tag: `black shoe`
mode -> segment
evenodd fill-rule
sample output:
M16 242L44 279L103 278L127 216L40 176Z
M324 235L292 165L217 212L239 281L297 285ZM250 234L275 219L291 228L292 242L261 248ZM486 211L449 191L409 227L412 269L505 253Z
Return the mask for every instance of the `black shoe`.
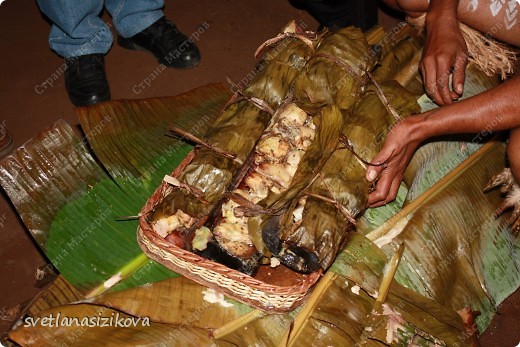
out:
M163 17L139 33L129 38L118 37L118 44L125 48L135 50L144 50L152 53L164 66L182 69L194 67L199 64L201 57L198 49L195 44L179 31L173 23Z
M106 78L104 66L104 58L102 54L92 54L75 57L65 59L66 68L65 75L65 85L70 99L75 106L86 106L109 100L111 96L109 86Z

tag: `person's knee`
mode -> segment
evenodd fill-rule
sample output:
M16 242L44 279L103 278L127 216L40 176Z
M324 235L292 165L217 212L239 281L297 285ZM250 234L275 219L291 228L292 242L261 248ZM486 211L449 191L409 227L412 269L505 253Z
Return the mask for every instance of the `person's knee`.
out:
M518 184L520 181L520 129L515 129L511 131L510 138L508 142L507 151L508 159L510 164L511 172Z
M426 12L428 10L429 2L428 0L384 0L385 3L390 6L406 13L412 15L416 16Z
M520 159L520 158L516 158L512 160L511 159L511 155L509 154L511 150L512 149L509 149L513 147L509 146L508 151L508 155L510 166L511 172L517 183L520 183L520 161L519 163L517 159Z

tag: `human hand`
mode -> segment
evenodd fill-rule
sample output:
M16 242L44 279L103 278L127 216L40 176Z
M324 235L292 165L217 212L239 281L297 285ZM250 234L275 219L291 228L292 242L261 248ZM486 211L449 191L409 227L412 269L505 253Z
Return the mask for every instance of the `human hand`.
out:
M427 93L437 104L442 105L450 104L461 96L463 92L465 76L465 70L467 63L467 48L466 43L460 31L457 18L447 17L436 19L427 19L426 26L426 40L420 65L420 70L422 74ZM450 91L449 84L449 78L451 72L452 74L452 87L453 91Z
M369 182L376 182L375 190L369 194L368 201L369 207L378 207L386 204L394 200L396 196L406 168L418 146L422 141L420 137L420 133L415 129L421 116L411 116L397 123L394 127L388 134L381 151L374 157L367 169L366 173L366 177Z

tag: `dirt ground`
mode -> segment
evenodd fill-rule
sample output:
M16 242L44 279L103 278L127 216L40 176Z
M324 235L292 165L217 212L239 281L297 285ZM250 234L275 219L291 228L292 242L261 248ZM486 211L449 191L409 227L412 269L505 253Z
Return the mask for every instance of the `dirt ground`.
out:
M165 9L167 17L174 21L185 33L190 34L206 21L210 27L200 36L198 44L203 57L199 67L189 70L164 70L144 88L137 87L158 68L158 64L152 56L142 52L131 52L114 45L105 59L113 99L140 98L175 95L211 82L225 82L227 77L234 81L239 81L251 70L255 63L253 53L258 46L268 38L272 37L292 18L307 24L309 29L315 29L318 23L304 11L292 7L289 1L271 0L258 0L238 1L181 0L167 2ZM58 119L63 119L73 125L78 124L74 109L65 92L63 76L61 72L63 61L49 49L47 40L50 24L42 17L35 0L8 0L0 3L0 22L2 26L0 33L0 104L2 108L0 117L13 134L16 148ZM39 252L3 191L0 204L0 332L6 331L11 323L9 318L14 308L34 297L42 289L37 286L35 277L36 269L46 263L45 257ZM482 335L481 346L516 346L520 340L520 291L516 291L502 306L491 327ZM381 21L387 28L391 28L395 21L383 15ZM105 13L104 18L108 21L110 17Z

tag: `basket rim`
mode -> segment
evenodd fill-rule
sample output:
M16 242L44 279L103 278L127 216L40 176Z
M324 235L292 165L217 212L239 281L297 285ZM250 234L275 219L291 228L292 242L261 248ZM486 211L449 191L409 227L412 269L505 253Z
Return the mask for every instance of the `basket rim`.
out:
M229 277L224 274L205 267L200 267L199 264L191 262L172 253L168 253L169 257L165 257L160 253L168 252L146 238L143 234L142 229L138 228L139 237L138 242L143 251L152 259L183 276L196 282L204 286L220 292L238 301L250 306L272 313L283 313L288 312L299 306L309 294L313 286L321 276L321 272L317 272L310 275L308 279L308 289L301 291L295 291L293 287L288 287L288 290L266 290L265 283L262 282L262 286L256 286Z

